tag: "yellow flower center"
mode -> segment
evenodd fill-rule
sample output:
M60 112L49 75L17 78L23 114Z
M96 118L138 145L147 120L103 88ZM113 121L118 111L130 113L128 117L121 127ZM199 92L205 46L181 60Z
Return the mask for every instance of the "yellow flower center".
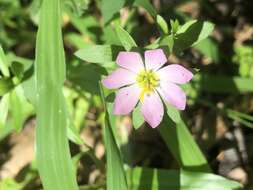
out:
M149 71L143 70L137 76L136 80L141 89L142 89L140 97L140 99L142 102L145 94L153 93L155 89L159 84L160 80L159 77L154 71L150 70Z

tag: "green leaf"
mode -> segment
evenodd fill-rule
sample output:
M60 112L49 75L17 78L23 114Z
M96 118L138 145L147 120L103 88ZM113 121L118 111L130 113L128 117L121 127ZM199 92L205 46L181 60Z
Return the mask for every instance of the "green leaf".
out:
M35 81L35 77L33 74L32 77L29 78L29 79L22 82L21 85L24 90L24 94L27 100L35 107L36 107L36 90Z
M13 81L9 78L0 78L0 96L2 96L12 90L14 87Z
M10 106L9 110L10 118L10 123L11 127L17 131L20 131L23 127L24 123L29 116L32 115L33 111L33 106L26 101L23 90L20 85L16 87L15 90L12 91L11 90L9 99L10 105L16 105L14 106Z
M141 113L141 106L139 102L137 106L132 113L132 117L133 123L134 128L137 129L141 127L144 122L144 119Z
M1 45L0 46L0 71L2 72L3 76L8 77L10 76L10 73L9 72L7 59L5 55Z
M215 93L226 93L224 94L232 93L237 94L242 93L246 93L253 92L253 79L249 78L238 77L234 77L211 75L207 75L205 74L200 76L200 80L199 78L196 82L199 80L200 90L203 91ZM193 78L198 78L197 76Z
M168 49L169 52L167 53L172 53L173 51L174 43L174 39L173 35L167 35L163 38L161 38L163 39L159 42L160 46L168 46L169 50Z
M65 104L65 100L63 94L62 89L65 78L65 61L63 43L61 28L61 0L43 0L42 7L40 13L39 29L37 36L35 69L36 73L36 85L37 99L36 108L37 116L36 139L36 158L37 160L39 173L45 190L77 190L78 188L75 175L75 170L71 159L67 135L67 116Z
M170 20L171 30L171 31L174 35L178 30L180 26L180 25L177 19L175 20Z
M8 114L9 106L10 102L9 104L9 94L4 95L1 99L0 106L0 128L3 128L6 122Z
M117 35L120 40L123 47L128 51L132 49L133 47L137 47L137 44L136 43L129 33L120 26L118 24L116 27L115 25L115 30Z
M170 117L173 122L178 123L182 120L181 119L180 113L176 108L172 106L167 104L166 106L167 110L167 113L169 117Z
M156 21L164 34L168 34L169 30L168 32L168 26L166 22L163 17L162 18L159 14L158 16L157 14Z
M14 130L10 124L10 122L8 122L8 119L5 125L5 127L1 128L0 126L0 141L2 141L4 139L14 131L12 130Z
M125 0L102 0L101 8L103 17L104 19L104 23L106 24L112 19L115 14L119 12L120 9L124 6L125 2Z
M193 21L189 21L182 26L180 28L177 32L175 36L175 49L176 51L183 50L191 46L193 46L197 44L201 41L206 38L210 35L214 28L214 24L213 24L209 22L206 22L194 20Z
M109 64L114 61L115 61L117 55L120 50L122 50L122 48L118 46L110 45L87 45L86 47L82 49L77 51L75 54L77 57L85 61L92 63L96 63L101 64L104 66L108 65Z
M203 40L193 47L195 48L199 51L206 57L212 60L213 62L218 63L220 61L220 57L219 53L220 51L218 47L218 44L213 41L212 39L208 38L207 38Z
M0 189L3 190L22 190L22 185L16 182L12 179L4 179L0 181Z
M106 174L107 180L107 189L110 190L128 190L127 182L123 166L123 162L121 158L120 151L117 145L113 131L112 127L112 123L110 121L109 117L113 117L114 116L110 113L112 115L109 115L108 109L106 104L103 90L101 85L100 84L101 95L105 110L105 119L104 134L106 151L107 169L107 176Z
M214 26L212 23L208 22L204 22L195 20L190 20L192 21L189 21L179 28L174 36L174 46L173 50L177 53L179 53L185 49L195 45L206 38L210 35L214 28ZM160 44L166 44L166 40L168 37L169 36L165 36L165 37L161 39Z
M165 114L163 121L159 127L159 131L168 148L169 148L175 158L179 164L181 168L186 169L193 171L206 172L210 172L210 167L209 169L208 163L197 144L194 140L192 136L187 127L182 119L176 124Z
M79 145L82 145L83 143L83 142L77 130L73 124L69 123L68 125L67 132L68 139L69 139L73 142Z
M87 10L90 2L90 0L74 0L68 1L70 0L64 0L64 5L70 8L77 16L81 17L83 13Z
M20 80L22 79L24 72L24 67L21 63L17 62L13 62L11 65L11 70L14 75Z
M204 190L202 189L209 190L241 190L243 189L241 184L237 182L233 181L217 175L207 173L197 172L193 172L181 170L172 170L156 169L142 168L136 167L138 168L130 169L128 170L127 174L129 186L129 190L171 190Z
M69 70L67 77L70 82L72 83L73 87L80 90L80 89L93 94L99 94L99 81L101 80L102 76L103 75L107 74L106 70L102 67L99 66L95 64L81 64L74 66L70 66L68 70Z
M84 42L85 42L85 38L89 38L88 39L86 43L90 40L91 42L96 40L97 36L97 35L101 35L101 27L97 19L93 15L89 14L87 14L80 18L70 13L68 13L70 20L71 24L83 35L80 35L81 39L80 40ZM78 33L74 33L72 34L76 34ZM92 27L92 31L91 29Z
M135 0L134 3L135 6L140 6L144 8L153 18L156 18L157 12L153 6L150 2L149 0Z
M248 127L253 129L253 116L240 112L227 108L222 108L217 106L211 102L207 100L199 98L196 101L201 104L202 104L211 108L218 113L233 120L238 122L244 126Z

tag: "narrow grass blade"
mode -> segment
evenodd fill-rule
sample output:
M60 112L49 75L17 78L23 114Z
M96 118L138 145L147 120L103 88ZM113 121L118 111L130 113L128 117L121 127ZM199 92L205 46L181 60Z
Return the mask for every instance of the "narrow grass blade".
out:
M62 90L63 83L65 79L65 62L61 26L61 7L60 0L43 0L40 16L39 28L37 37L36 54L36 65L35 69L36 73L36 87L37 95L36 108L37 116L36 139L36 155L40 176L45 190L77 190L78 188L75 177L75 171L71 159L67 137L67 116L65 104L65 101Z
M187 127L182 119L176 124L175 124L166 114L162 123L158 128L163 139L175 158L178 162L181 168L191 170L191 171L210 172L210 167L209 169L208 163L198 146L194 140Z
M239 183L225 178L217 175L199 172L192 172L181 170L172 170L156 169L142 168L136 167L138 168L130 169L127 173L129 186L129 190L188 190L204 190L202 189L209 190L242 190L242 185Z
M210 75L202 75L200 80L200 90L216 93L246 93L253 92L253 79L249 78L235 77L222 76Z
M123 168L123 164L118 146L117 145L113 131L109 117L110 117L109 114L107 106L105 102L105 99L102 87L100 84L101 96L104 104L105 110L105 119L104 134L106 150L107 168L107 189L110 190L128 190L126 178L125 173Z

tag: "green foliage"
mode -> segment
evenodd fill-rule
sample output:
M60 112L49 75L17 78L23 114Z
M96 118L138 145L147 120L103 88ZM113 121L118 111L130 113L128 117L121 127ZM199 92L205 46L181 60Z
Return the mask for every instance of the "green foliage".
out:
M177 29L177 24L175 27L173 24L172 29L173 31L177 30L176 33L174 34L170 34L172 35L174 40L173 49L174 52L178 53L189 47L197 45L200 42L205 39L210 35L214 28L213 24L209 22L204 22L195 20L191 20L181 26ZM168 36L164 36L160 41L159 45L169 45L170 43L169 39L172 39Z
M11 91L14 87L13 81L9 78L0 78L0 96L2 96Z
M102 0L101 7L102 12L104 20L105 25L106 24L112 19L115 14L119 12L120 9L124 6L125 2L125 0Z
M181 168L186 169L193 171L210 172L210 169L208 165L207 161L190 133L189 130L183 120L181 118L176 124L165 114L162 124L159 127L159 131L163 139L177 161ZM174 113L174 115L176 114L178 118L179 113ZM178 112L176 109L174 112Z
M240 76L245 77L249 77L253 78L253 47L245 45L244 45L233 48L235 49L235 54L233 58L234 62L238 63L239 65L239 72Z
M132 114L133 126L136 130L137 129L143 125L144 124L144 120L141 113L141 108L140 110L141 106L139 102L138 104L134 110Z
M184 170L164 170L160 169L138 168L129 169L127 173L129 186L130 186L129 190L145 190L143 189L158 190L172 189L179 190L192 190L190 189L199 190L204 190L202 189L211 190L243 190L242 186L238 183L224 178L213 174L198 172L192 172ZM168 184L168 180L170 181Z
M195 48L199 51L206 57L210 59L212 61L216 63L220 62L220 55L218 45L216 42L209 38L207 38L201 41L193 47Z
M124 169L123 168L123 164L120 153L119 149L116 142L113 130L113 128L114 122L109 118L113 117L112 112L111 114L107 107L107 103L105 101L104 93L101 85L100 84L101 96L104 106L105 112L105 116L104 123L105 121L104 132L105 144L107 152L106 154L107 164L107 189L114 190L122 189L123 190L128 190L128 188Z
M168 26L166 22L163 18L163 16L162 18L159 14L158 16L157 14L156 21L164 34L168 34L169 30L168 31Z
M234 62L238 63L239 69L239 76L224 72L222 65L216 64L214 70L197 62L187 61L196 55L189 50L186 54L182 53L192 47L213 63L221 63L225 60L220 54L218 43L213 38L209 38L215 26L211 22L194 20L187 17L188 22L180 25L178 20L183 23L181 15L175 6L169 13L170 8L165 6L159 11L154 8L151 0L48 0L28 2L29 1L11 1L5 0L0 3L0 9L6 11L0 13L1 20L0 27L0 41L4 48L0 47L0 142L15 130L21 131L27 118L34 115L34 107L37 115L36 138L36 156L40 176L44 190L78 190L75 174L78 169L78 162L83 159L83 155L88 155L93 163L92 168L100 172L101 178L94 180L94 184L81 185L78 189L105 189L105 182L108 190L152 190L183 189L238 190L243 188L237 183L213 174L206 159L191 134L183 115L171 105L165 105L165 113L164 120L158 128L149 130L157 130L175 159L179 170L166 170L151 168L138 168L128 169L132 165L152 165L149 159L133 161L129 158L134 148L130 140L137 134L147 130L140 127L145 125L140 109L140 102L132 112L132 125L139 131L132 130L118 122L123 117L115 117L112 112L112 103L115 96L109 96L105 99L103 90L100 84L101 79L117 66L115 62L117 56L120 51L137 51L142 53L147 49L163 48L167 55L172 54L189 67L201 67L200 72L195 75L191 83L183 86L189 98L188 107L194 110L197 104L204 105L219 114L248 127L253 128L253 118L249 114L237 111L231 106L220 108L214 103L202 99L202 94L211 99L213 94L221 101L228 99L237 94L242 95L253 92L252 46L243 45L235 48ZM106 151L106 171L103 157L97 158L95 150L87 144L80 136L83 129L89 129L91 125L92 130L100 130L102 125ZM1 180L0 189L14 190L27 188L12 180ZM75 143L79 152L71 160L68 139ZM35 31L39 24L37 39L35 67L32 60L35 41ZM65 64L64 47L67 54L67 64ZM120 140L119 130L123 135L124 140ZM139 10L139 6L144 8L146 12ZM119 11L126 5L120 16ZM86 175L86 166L82 174ZM150 152L150 157L155 156ZM64 31L62 35L61 26Z
M131 37L129 33L120 26L116 25L118 26L115 26L116 33L118 37L119 38L122 45L125 49L127 51L131 50L132 48L137 47L137 45L133 38Z
M3 76L7 77L11 76L10 75L8 68L8 64L7 59L5 55L1 45L0 46L0 71L2 72Z
M37 116L36 139L36 156L41 179L45 190L73 190L78 189L75 177L74 167L71 160L67 136L67 114L62 89L65 78L65 61L61 28L61 5L59 0L44 0L40 14L39 28L37 37L36 54L36 89L37 93L36 110Z
M4 179L6 180L2 180L0 183L0 189L5 190L20 190L22 189L22 185L21 185L17 183L12 179Z
M149 0L134 0L134 5L137 6L143 7L149 14L155 18L156 18L157 12L153 6L150 2Z
M65 6L70 8L72 12L78 16L82 16L80 15L84 14L85 10L86 12L91 1L89 0L64 0L64 2Z
M251 84L253 83L253 79L249 78L235 77L217 76L213 75L202 75L200 79L200 90L203 91L217 93L221 94L222 93L226 93L224 94L231 93L235 94L242 93L248 93L253 91L253 87Z
M174 123L179 123L181 120L180 112L176 110L177 109L172 106L167 104L166 107L168 116L169 116Z
M75 54L76 56L85 61L93 63L97 63L102 64L102 66L106 67L106 65L111 64L111 62L115 61L117 54L120 50L120 47L119 47L112 45L87 45L86 47L82 49L77 51Z
M9 107L9 94L6 95L1 98L0 107L0 114L1 112L0 119L0 128L3 128L7 120L8 113Z
M33 108L31 104L27 102L26 98L25 98L23 90L21 86L18 86L14 89L16 90L11 91L9 97L9 105L15 105L15 107L11 106L9 108L9 113L12 118L13 118L11 121L11 126L18 131L22 131L21 130L23 127L23 125L26 120L33 112Z

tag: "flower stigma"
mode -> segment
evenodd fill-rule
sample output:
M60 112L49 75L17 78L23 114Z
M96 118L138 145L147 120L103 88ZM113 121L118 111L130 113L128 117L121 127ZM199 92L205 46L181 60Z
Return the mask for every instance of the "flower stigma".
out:
M142 70L137 76L136 80L139 86L142 90L141 91L140 97L140 101L143 101L145 94L154 93L156 87L159 86L160 80L158 75L152 70Z

